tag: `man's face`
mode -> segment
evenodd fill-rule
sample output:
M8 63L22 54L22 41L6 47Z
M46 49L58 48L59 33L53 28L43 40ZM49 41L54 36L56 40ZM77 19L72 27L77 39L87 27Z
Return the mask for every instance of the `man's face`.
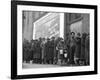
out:
M80 34L77 34L77 37L80 37Z
M70 35L73 37L76 35L73 33Z
M52 39L53 40L55 40L54 36Z

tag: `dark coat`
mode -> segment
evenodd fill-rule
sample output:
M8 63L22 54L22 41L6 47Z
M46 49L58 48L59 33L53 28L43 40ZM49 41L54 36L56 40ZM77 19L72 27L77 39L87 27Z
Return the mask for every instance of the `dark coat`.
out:
M27 59L27 52L28 54L27 44L25 42L23 45L23 61L26 61Z
M46 43L44 42L41 43L42 53L42 58L43 60L46 56Z
M54 56L57 60L58 52L57 48L58 40L55 40L54 45Z
M78 58L80 58L81 52L81 38L80 37L76 37L76 49L75 56Z
M23 44L23 58L26 62L27 61L31 60L31 44L27 42Z
M88 63L89 63L89 57L90 55L89 56L90 48L89 50L90 46L89 47L90 44L89 37L87 37L85 41L85 58Z
M35 58L39 59L40 57L40 46L38 41L34 43L34 58Z
M27 57L28 57L28 61L32 60L32 53L31 48L31 44L30 42L27 46L28 50Z
M58 59L63 59L63 52L61 55L60 50L64 50L64 42L60 41L57 45L58 51Z
M48 41L46 44L46 59L49 60L54 58L54 42L52 41Z
M81 59L85 59L85 44L86 34L83 34L81 41Z

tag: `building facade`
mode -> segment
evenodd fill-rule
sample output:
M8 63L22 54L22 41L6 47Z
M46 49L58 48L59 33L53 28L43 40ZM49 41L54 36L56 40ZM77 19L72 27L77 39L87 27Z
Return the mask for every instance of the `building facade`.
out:
M62 13L64 14L64 18L62 19L64 19L64 23L63 24L64 30L62 31L64 31L63 35L64 33L64 38L66 39L68 33L73 32L77 33L75 34L80 33L85 33L83 32L88 33L89 33L90 25L89 14L73 13ZM40 19L44 16L45 16L49 13L47 12L42 12L38 11L40 12L34 11L23 11L23 30L22 28L23 32L22 30L23 34L22 32L23 36L23 40L25 39L29 41L31 41L33 39L34 27L33 23L34 23ZM37 34L37 38L39 34L41 36L42 31L43 33L45 37L46 35L44 34L48 34L50 32L45 32L47 31L45 30L48 26L52 28L48 28L52 31L50 31L51 36L52 38L52 34L56 34L57 33L57 29L55 28L58 28L58 31L60 26L59 23L60 23L59 16L56 16L59 14L53 13L51 17L55 17L51 19L50 19L49 15L48 18L42 21L41 20L39 24L43 22L43 21L46 22L47 22L47 24L38 26L38 28L42 26L46 28L43 28L43 30L41 30L42 28L40 30L41 33ZM59 35L59 30L58 33Z
M85 14L75 13L65 13L64 16L64 38L66 38L67 34L71 32L75 32L77 34L78 33L82 33L80 34L85 33L89 33L90 27L90 18L89 14Z
M23 39L22 37L23 41L24 39L30 41L33 39L33 27L34 29L33 23L37 20L43 16L47 14L47 12L35 11L23 11L23 17L22 21L23 19L22 26L22 35Z

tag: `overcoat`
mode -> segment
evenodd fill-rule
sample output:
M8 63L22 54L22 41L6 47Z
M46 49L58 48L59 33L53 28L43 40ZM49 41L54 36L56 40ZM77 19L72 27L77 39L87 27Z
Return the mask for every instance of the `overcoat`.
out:
M47 41L46 46L45 44L46 48L45 46L46 50L46 59L49 60L54 58L54 42L52 41Z
M89 58L90 54L89 56L90 48L90 44L89 37L87 37L85 41L85 58L88 63L89 63Z
M81 59L85 59L85 43L86 35L85 32L82 36L81 43Z
M81 52L81 38L80 37L76 37L76 47L75 56L76 58L80 58Z

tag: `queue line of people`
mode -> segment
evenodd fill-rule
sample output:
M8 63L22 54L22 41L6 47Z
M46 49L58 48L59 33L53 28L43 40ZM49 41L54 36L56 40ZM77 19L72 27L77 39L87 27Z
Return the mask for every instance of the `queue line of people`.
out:
M24 62L28 62L32 61L32 63L47 64L72 64L85 65L89 65L89 61L90 63L89 58L89 34L83 33L82 35L79 33L77 33L77 37L74 32L72 32L66 35L67 36L65 40L64 39L59 37L56 40L55 37L44 39L46 38L41 38L34 40L33 40L30 42L29 42L26 40L24 40L23 47L23 60Z

